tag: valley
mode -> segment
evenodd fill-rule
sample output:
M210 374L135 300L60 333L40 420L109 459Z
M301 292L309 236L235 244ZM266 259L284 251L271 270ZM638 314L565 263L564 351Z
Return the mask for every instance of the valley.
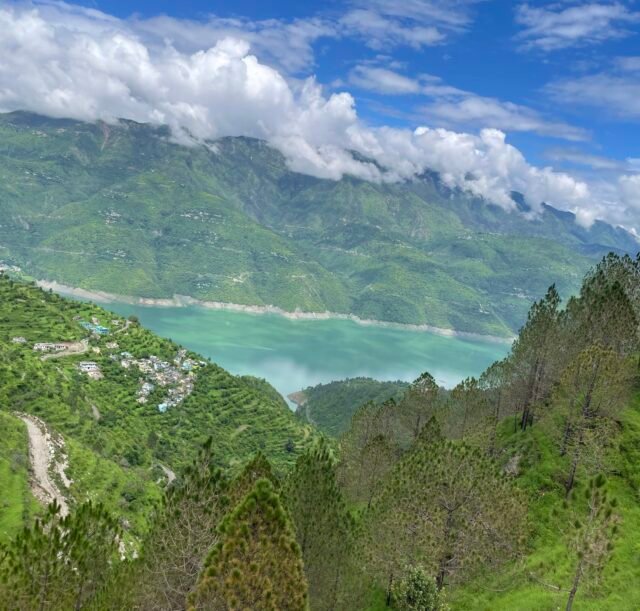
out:
M380 380L414 381L424 369L431 371L440 385L450 388L466 377L479 375L490 363L504 357L509 349L509 343L440 335L430 332L371 325L363 326L349 320L292 320L273 314L253 314L196 307L147 307L112 302L104 306L124 316L135 315L144 326L161 336L168 337L198 353L208 357L232 373L264 378L284 396L307 387L346 378L364 376Z

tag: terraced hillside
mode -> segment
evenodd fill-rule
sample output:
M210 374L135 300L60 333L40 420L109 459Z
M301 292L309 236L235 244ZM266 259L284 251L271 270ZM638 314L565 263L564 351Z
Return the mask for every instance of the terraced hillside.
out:
M101 500L127 523L134 534L145 530L148 512L167 482L187 464L208 436L213 436L214 458L222 466L233 468L261 449L280 471L293 462L311 440L310 427L299 422L276 391L264 381L233 376L221 368L140 327L135 321L127 321L91 304L70 301L27 284L16 282L0 274L0 471L0 489L4 492L0 510L0 540L40 508L28 486L31 472L31 488L40 501L50 501L29 458L26 423L37 427L47 444L45 458L53 488L58 487L70 508L87 499Z
M639 245L630 234L597 221L589 230L576 225L573 215L547 206L539 218L527 219L528 206L514 193L518 211L510 213L458 191L451 191L432 173L402 184L374 184L347 177L339 181L322 180L289 171L282 156L262 141L231 137L206 145L186 147L170 142L169 131L131 122L110 125L51 119L23 113L0 114L0 263L17 265L34 277L114 293L155 298L186 295L201 299L253 305L275 305L287 310L330 311L395 322L416 323L500 335L511 335L523 322L530 303L555 281L564 295L575 291L584 272L606 251L636 251Z

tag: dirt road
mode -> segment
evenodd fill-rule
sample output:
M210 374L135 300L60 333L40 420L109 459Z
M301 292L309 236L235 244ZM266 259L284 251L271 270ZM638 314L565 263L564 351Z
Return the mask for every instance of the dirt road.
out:
M65 473L66 459L56 459L56 450L63 449L63 441L54 441L44 422L36 417L24 414L16 414L27 426L29 441L29 453L32 473L31 484L33 494L41 503L50 504L55 498L60 506L62 516L66 516L69 512L68 504L65 496L61 491L51 475L54 470L66 486L70 485L71 481L67 478Z

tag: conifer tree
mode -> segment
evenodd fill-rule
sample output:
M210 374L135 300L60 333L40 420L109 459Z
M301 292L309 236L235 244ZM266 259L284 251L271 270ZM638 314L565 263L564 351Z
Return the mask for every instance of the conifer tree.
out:
M286 480L283 490L283 497L292 519L302 554L305 572L309 586L309 597L313 610L329 610L343 607L341 593L349 571L353 525L336 482L335 463L325 439L321 438L315 447L309 450L298 459L295 467Z
M232 508L246 496L253 488L256 482L262 479L268 479L277 490L279 483L274 473L270 462L262 452L257 452L251 460L247 462L238 476L231 482L229 494Z
M578 589L586 579L592 587L597 585L603 569L613 550L613 543L617 530L618 516L614 513L617 505L616 500L609 497L605 487L606 480L601 474L591 479L585 491L585 496L587 505L586 516L582 517L582 512L578 509L574 509L569 543L569 547L575 557L575 568L566 606L566 611L571 611Z
M521 408L520 426L524 431L533 421L533 408L550 390L554 375L554 361L560 357L558 353L559 313L560 298L554 284L548 290L544 298L534 303L529 312L527 320L513 344L511 357L513 373L518 382L512 388L518 392L512 398Z
M136 577L135 591L142 607L152 609L177 609L184 608L188 596L195 586L207 553L219 540L218 525L229 508L228 483L222 473L214 464L212 452L212 438L205 443L192 464L175 484L166 491L164 501L157 514L155 523L142 551L141 569Z
M271 482L266 479L261 479L234 511L225 518L220 527L221 539L208 556L196 590L190 597L190 609L215 610L290 611L303 611L307 609L307 588L300 551L288 516Z
M340 486L349 501L370 504L384 478L401 454L394 432L395 426L398 420L399 407L392 400L380 406L369 404L363 406L357 410L352 419L351 428L341 437L339 452L340 460L337 473Z
M406 392L398 407L398 419L400 424L406 432L409 442L415 441L424 425L432 416L437 415L441 400L439 387L431 374L425 372L414 381Z
M439 588L450 582L463 580L482 567L496 567L514 557L519 548L525 526L526 509L522 498L491 461L479 451L458 443L442 440L431 434L419 440L419 446L407 454L389 476L384 491L376 499L371 511L365 515L367 556L370 569L380 585L386 588L389 596L404 567L422 565L435 577Z
M61 518L59 505L54 502L47 509L43 517L38 519L32 527L27 527L10 543L0 547L0 608L22 611L47 611L85 608L105 583L113 562L117 557L121 531L116 520L110 516L103 506L86 503L67 516Z
M489 422L490 406L487 395L483 390L475 377L463 379L449 394L447 426L448 437L462 439L468 441L473 438L475 445L486 445L487 429Z
M508 400L510 387L512 379L511 362L508 358L493 363L482 375L480 379L479 384L485 394L488 408L487 437L487 451L490 455L495 456L497 449L497 434L498 426L502 418L512 413Z
M591 346L580 353L566 369L554 394L553 404L554 412L550 414L551 426L555 427L555 411L562 415L563 421L560 443L560 454L569 456L570 460L565 485L567 496L573 487L578 470L582 466L597 472L601 467L602 452L611 438L613 420L624 405L631 389L634 373L631 361L618 356L614 351L597 346Z

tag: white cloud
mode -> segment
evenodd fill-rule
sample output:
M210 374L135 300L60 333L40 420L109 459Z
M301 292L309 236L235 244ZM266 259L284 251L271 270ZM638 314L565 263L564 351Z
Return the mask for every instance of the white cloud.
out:
M555 81L547 85L545 89L553 98L567 105L588 106L601 108L606 114L634 120L640 119L640 74L621 74L603 72L577 78Z
M547 52L571 47L602 43L607 40L625 37L631 34L630 25L640 22L640 13L632 11L621 2L582 2L569 6L565 3L555 2L542 7L535 7L525 3L516 7L516 22L525 28L516 37L523 42L523 48L535 48Z
M640 71L640 56L624 56L615 58L614 63L619 70L627 72L633 72Z
M622 161L601 156L595 155L572 149L551 149L545 153L545 157L552 161L561 162L566 162L577 165L585 166L598 171L624 171L632 167L632 160L626 160Z
M451 34L463 31L471 21L470 8L481 0L405 0L401 3L394 0L352 0L353 8L340 17L339 22L348 34L361 37L367 45L374 49L385 50L401 45L405 45L418 49L443 43Z
M187 142L187 133L202 141L228 135L264 138L283 153L292 169L333 180L347 174L375 181L405 180L430 169L437 171L450 186L464 189L509 209L514 206L509 193L519 190L535 209L544 201L561 208L576 210L588 216L592 210L609 210L595 201L588 185L568 175L531 165L517 149L506 142L504 132L486 128L477 135L424 127L415 130L367 127L357 116L354 100L348 92L326 96L312 78L301 83L289 81L274 68L264 64L249 52L249 43L239 37L222 39L206 50L187 52L171 44L149 43L132 22L118 20L94 11L76 10L66 5L49 5L44 9L5 5L0 10L0 109L24 109L54 116L90 120L116 121L119 117L171 126L176 138ZM615 218L631 226L639 219L636 210ZM355 151L377 163L356 161L350 151ZM423 86L442 87L436 79L424 77Z
M416 95L432 100L419 108L419 117L446 127L473 128L492 127L507 131L532 132L540 135L575 141L588 139L588 135L584 129L572 126L562 122L547 119L531 108L510 102L482 96L447 85L440 78L430 75L423 75L413 79L388 69L374 65L363 64L355 67L349 74L349 83L357 87L382 94L397 95Z
M417 94L421 92L422 87L418 81L388 69L374 66L358 65L349 73L349 83L357 87L379 93L395 95L412 94Z

